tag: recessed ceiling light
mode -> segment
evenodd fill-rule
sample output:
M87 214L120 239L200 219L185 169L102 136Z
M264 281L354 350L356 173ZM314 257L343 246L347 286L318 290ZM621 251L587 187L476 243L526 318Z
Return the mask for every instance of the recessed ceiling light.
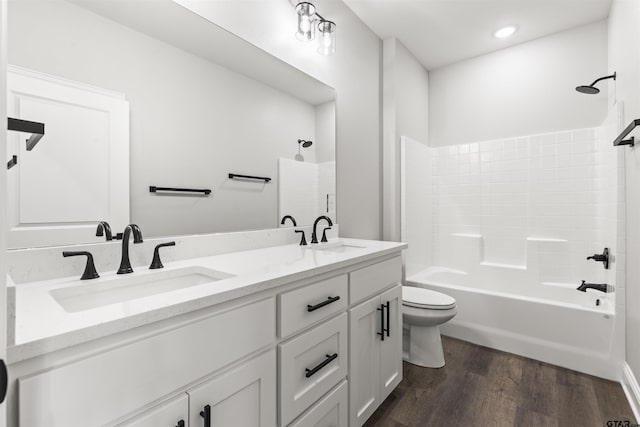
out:
M516 26L510 25L512 26L508 26L501 28L494 32L494 37L499 38L506 38L512 35L516 32L518 28Z

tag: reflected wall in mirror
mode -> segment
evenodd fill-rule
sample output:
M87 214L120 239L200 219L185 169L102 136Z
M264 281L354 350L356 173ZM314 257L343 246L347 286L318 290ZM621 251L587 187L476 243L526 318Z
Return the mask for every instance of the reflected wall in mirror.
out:
M9 63L13 66L9 86L9 113L14 117L46 123L46 134L34 150L26 153L20 145L25 134L10 134L8 158L17 153L19 163L9 171L10 248L95 242L105 240L95 236L97 221L110 221L115 235L129 222L138 223L147 237L236 231L279 227L281 216L294 215L299 225L309 225L318 215L327 214L335 220L335 91L329 87L169 0L142 2L36 0L9 2ZM212 190L209 195L150 191L150 186ZM229 178L229 173L271 178L271 181ZM298 161L298 140L312 141L311 146L299 150L305 161Z

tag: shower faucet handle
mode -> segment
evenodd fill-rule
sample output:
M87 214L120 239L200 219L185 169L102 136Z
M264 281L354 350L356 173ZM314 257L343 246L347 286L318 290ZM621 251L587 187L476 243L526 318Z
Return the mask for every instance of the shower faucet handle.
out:
M601 254L595 254L586 258L587 260L591 260L592 259L597 262L601 262L605 265L604 266L605 269L609 269L610 255L609 248L604 248L603 253Z

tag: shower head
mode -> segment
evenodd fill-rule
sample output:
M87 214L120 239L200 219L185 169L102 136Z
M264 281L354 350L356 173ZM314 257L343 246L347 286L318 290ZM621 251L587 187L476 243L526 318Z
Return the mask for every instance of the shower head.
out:
M597 94L601 91L597 88L592 86L579 86L575 89L579 92L585 94Z
M603 80L611 79L616 80L616 75L615 71L612 75L599 78L595 80L592 84L587 86L585 85L576 87L576 91L577 91L584 94L597 94L601 91L599 89L594 86L599 82Z
M307 148L311 146L313 143L313 142L309 140L305 140L299 139L298 142L298 144L302 144L303 149L304 148Z

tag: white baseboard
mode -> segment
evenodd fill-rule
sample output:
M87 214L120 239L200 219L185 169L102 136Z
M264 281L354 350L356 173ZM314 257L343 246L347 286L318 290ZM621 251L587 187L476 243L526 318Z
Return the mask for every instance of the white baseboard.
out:
M623 362L622 367L622 377L621 384L627 399L635 417L638 423L640 420L640 386L637 381L633 372L627 362Z

